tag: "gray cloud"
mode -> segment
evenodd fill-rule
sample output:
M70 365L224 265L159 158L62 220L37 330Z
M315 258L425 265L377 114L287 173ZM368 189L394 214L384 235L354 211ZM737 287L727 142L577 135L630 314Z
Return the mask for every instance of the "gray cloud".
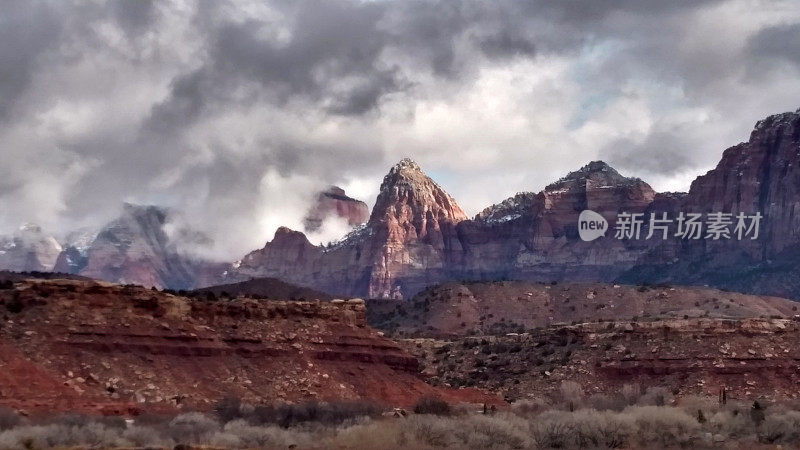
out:
M387 167L406 155L419 160L470 213L519 190L535 190L591 160L601 158L625 172L653 181L657 188L686 188L691 174L709 168L724 148L746 137L753 123L767 114L797 109L800 6L791 2L762 2L756 9L743 0L540 2L458 0L310 1L120 1L89 3L77 1L8 1L0 18L0 173L0 234L32 220L63 233L76 226L97 226L110 218L124 201L171 206L222 244L217 254L232 258L270 238L276 224L297 224L315 188L338 183L370 203Z
M53 46L59 36L61 26L55 12L39 1L13 2L4 3L0 21L0 119L7 119L20 95L28 88L37 66L37 61L44 52Z
M747 47L748 55L753 59L767 63L785 61L800 66L800 24L794 23L792 24L783 24L763 29L748 39Z
M628 173L634 172L643 175L651 175L655 174L668 176L676 174L696 164L689 155L692 144L690 139L683 138L680 133L660 130L647 135L641 142L631 138L622 138L611 142L599 151L600 158L619 170Z

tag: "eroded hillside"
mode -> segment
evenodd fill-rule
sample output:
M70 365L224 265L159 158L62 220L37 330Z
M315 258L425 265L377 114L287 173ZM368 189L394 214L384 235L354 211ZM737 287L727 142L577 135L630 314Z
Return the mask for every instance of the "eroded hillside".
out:
M391 405L411 405L422 395L438 394L455 401L492 401L494 397L472 390L443 390L429 386L419 376L416 358L366 325L364 302L290 302L241 299L207 302L138 287L78 280L26 280L16 283L3 283L0 295L0 362L4 368L0 377L0 403L27 410L92 410L115 412L204 407L227 395L253 403L271 403L310 400L366 400Z

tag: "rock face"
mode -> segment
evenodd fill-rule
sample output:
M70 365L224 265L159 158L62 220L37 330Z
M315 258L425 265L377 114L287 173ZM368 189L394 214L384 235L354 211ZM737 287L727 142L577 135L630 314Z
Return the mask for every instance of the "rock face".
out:
M211 302L137 288L88 281L54 280L26 280L0 290L0 311L9 318L0 329L0 382L0 404L31 411L131 410L150 411L207 409L224 396L234 396L254 405L306 401L360 400L398 406L413 405L421 395L440 395L451 401L499 401L494 397L475 390L449 390L428 386L419 375L417 359L366 325L364 301L310 302L288 302L245 299Z
M0 237L0 270L19 271L52 271L63 248L55 238L44 233L40 227L32 224L25 224L11 237Z
M388 298L400 298L422 288L433 280L442 278L462 252L455 225L468 218L457 203L412 161L405 159L391 169L383 181L378 199L367 224L356 229L341 241L328 248L318 247L311 244L302 233L283 228L278 229L273 240L262 249L249 254L235 265L230 277L235 280L253 277L274 277L336 294Z
M336 186L331 186L329 189L318 194L316 202L308 212L304 221L304 227L306 232L314 232L320 229L324 221L330 217L337 217L343 219L352 227L364 224L369 217L369 209L365 202L347 196L344 190Z
M620 321L558 326L512 335L464 337L453 339L409 339L400 342L420 359L432 375L431 382L436 385L471 386L492 390L510 400L558 394L563 381L578 383L586 397L601 393L614 398L619 396L625 383L645 387L659 386L676 397L697 395L715 397L725 388L729 398L749 402L763 398L780 401L797 397L796 385L800 380L798 345L800 341L800 323L790 319L754 319L688 318L640 322Z
M127 207L122 217L105 228L85 251L70 245L62 254L56 269L112 281L180 289L246 281L251 278L271 277L337 295L374 298L409 298L429 285L448 280L494 280L511 279L537 281L561 280L595 282L702 284L742 291L800 299L800 111L775 115L758 122L748 141L727 149L717 167L694 180L688 193L657 193L643 180L625 177L601 161L591 162L538 192L524 192L488 208L470 220L451 197L408 158L395 165L385 177L369 219L338 242L325 247L312 245L302 232L279 228L273 240L231 266L210 264L181 256L164 231L166 212L152 207ZM650 229L645 222L639 239L614 239L617 213L667 213L674 220L679 213L761 213L759 239L687 240L671 235L666 239L646 239ZM306 225L313 229L333 213L353 223L364 220L364 204L347 197L341 190L333 189L321 194L319 204L310 214ZM577 216L588 208L608 220L606 236L587 242L579 237ZM27 266L29 251L6 252L17 267L47 267L42 258Z
M456 202L409 160L403 160L386 175L369 222L330 248L314 247L300 233L280 229L273 242L244 258L241 265L228 275L234 280L255 276L272 276L338 294L384 298L408 298L427 285L453 279L496 280L500 279L649 282L665 281L677 284L704 284L750 292L800 298L800 136L800 111L771 116L757 124L748 142L727 149L717 167L694 181L688 193L657 193L643 180L625 177L602 161L595 161L553 183L538 193L521 193L481 212L472 220L468 220ZM614 231L618 212L667 214L674 220L680 212L760 213L763 217L758 240L683 240L670 234L667 239L646 239L650 228L645 222L639 239L614 239ZM585 208L600 214L609 222L605 237L587 243L579 238L577 217Z
M447 282L427 288L407 301L369 300L369 324L383 330L401 335L428 336L452 336L521 333L534 328L595 321L657 320L687 318L738 319L756 317L773 317L790 318L797 314L798 304L784 298L733 293L705 287L636 286L589 283L559 283L555 285L517 281L495 281L491 282Z
M158 207L126 204L122 215L103 228L87 247L85 243L88 239L82 239L83 244L70 245L60 256L55 271L77 274L96 279L124 283L138 284L147 287L186 289L194 287L197 282L205 276L204 272L212 264L180 254L174 242L170 240L165 230L168 219L168 211ZM222 272L224 268L214 265L214 271Z
M538 280L599 280L612 278L608 272L619 266L632 264L644 250L643 244L635 241L621 241L608 238L590 242L579 240L577 218L581 211L589 209L602 215L609 221L609 228L614 229L617 212L639 213L645 211L657 195L647 183L635 178L626 178L602 161L595 161L549 185L540 194L521 193L497 205L487 208L472 221L462 223L458 230L467 255L461 270L463 279L503 279L508 278ZM614 232L608 231L605 236L611 236Z
M85 267L88 261L88 249L97 236L96 232L89 229L83 229L68 234L65 240L62 251L59 255L54 267L53 271L60 273L77 274Z
M800 205L800 109L796 112L773 115L757 123L748 141L726 149L717 167L694 180L688 193L677 202L681 210L706 213L722 211L726 212L751 214L758 212L763 215L758 239L669 242L654 247L637 264L620 276L620 281L631 282L647 281L654 282L669 280L675 283L709 284L747 292L763 293L800 299L800 218L798 212Z

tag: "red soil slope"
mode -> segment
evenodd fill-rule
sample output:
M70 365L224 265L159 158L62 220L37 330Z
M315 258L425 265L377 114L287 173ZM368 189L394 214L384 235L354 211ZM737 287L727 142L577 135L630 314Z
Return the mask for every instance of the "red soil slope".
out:
M205 407L227 394L255 403L295 402L305 400L364 400L407 407L421 396L437 394L451 401L490 402L499 400L475 390L436 389L420 379L417 359L366 325L364 302L284 302L243 299L206 302L135 287L71 280L26 280L0 292L0 403L28 410L154 410Z

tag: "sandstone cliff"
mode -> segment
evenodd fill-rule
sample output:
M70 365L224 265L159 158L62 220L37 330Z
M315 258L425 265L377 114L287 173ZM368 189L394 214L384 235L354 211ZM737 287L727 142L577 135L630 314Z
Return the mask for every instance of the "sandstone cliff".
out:
M341 241L328 248L313 246L302 233L280 227L272 241L263 248L247 255L236 265L227 278L234 280L252 277L276 277L298 284L318 288L335 294L390 298L402 298L443 277L462 252L455 225L466 219L466 215L452 198L422 171L416 163L407 159L394 166L383 180L377 201L367 224L355 230Z
M331 186L329 189L318 194L316 201L309 210L304 220L304 227L306 232L313 232L319 230L325 220L331 217L337 217L343 219L352 227L364 224L369 217L369 209L365 202L347 196L344 190L336 186Z
M643 180L625 177L602 161L595 161L553 183L538 193L521 193L481 212L469 221L452 198L424 174L417 164L405 159L387 174L368 224L330 248L314 247L300 234L283 230L263 249L248 255L229 277L273 276L338 294L386 298L408 298L429 284L454 279L494 280L498 279L649 282L665 281L680 284L704 284L746 291L800 298L800 219L795 212L800 201L800 111L771 116L757 124L748 142L727 149L717 167L694 181L688 193L657 193ZM764 217L758 240L686 241L670 233L667 239L645 239L650 229L644 224L640 239L614 239L615 221L618 213L668 213L673 220L681 212L761 213ZM578 237L577 216L584 209L594 210L610 222L606 237L586 243Z

